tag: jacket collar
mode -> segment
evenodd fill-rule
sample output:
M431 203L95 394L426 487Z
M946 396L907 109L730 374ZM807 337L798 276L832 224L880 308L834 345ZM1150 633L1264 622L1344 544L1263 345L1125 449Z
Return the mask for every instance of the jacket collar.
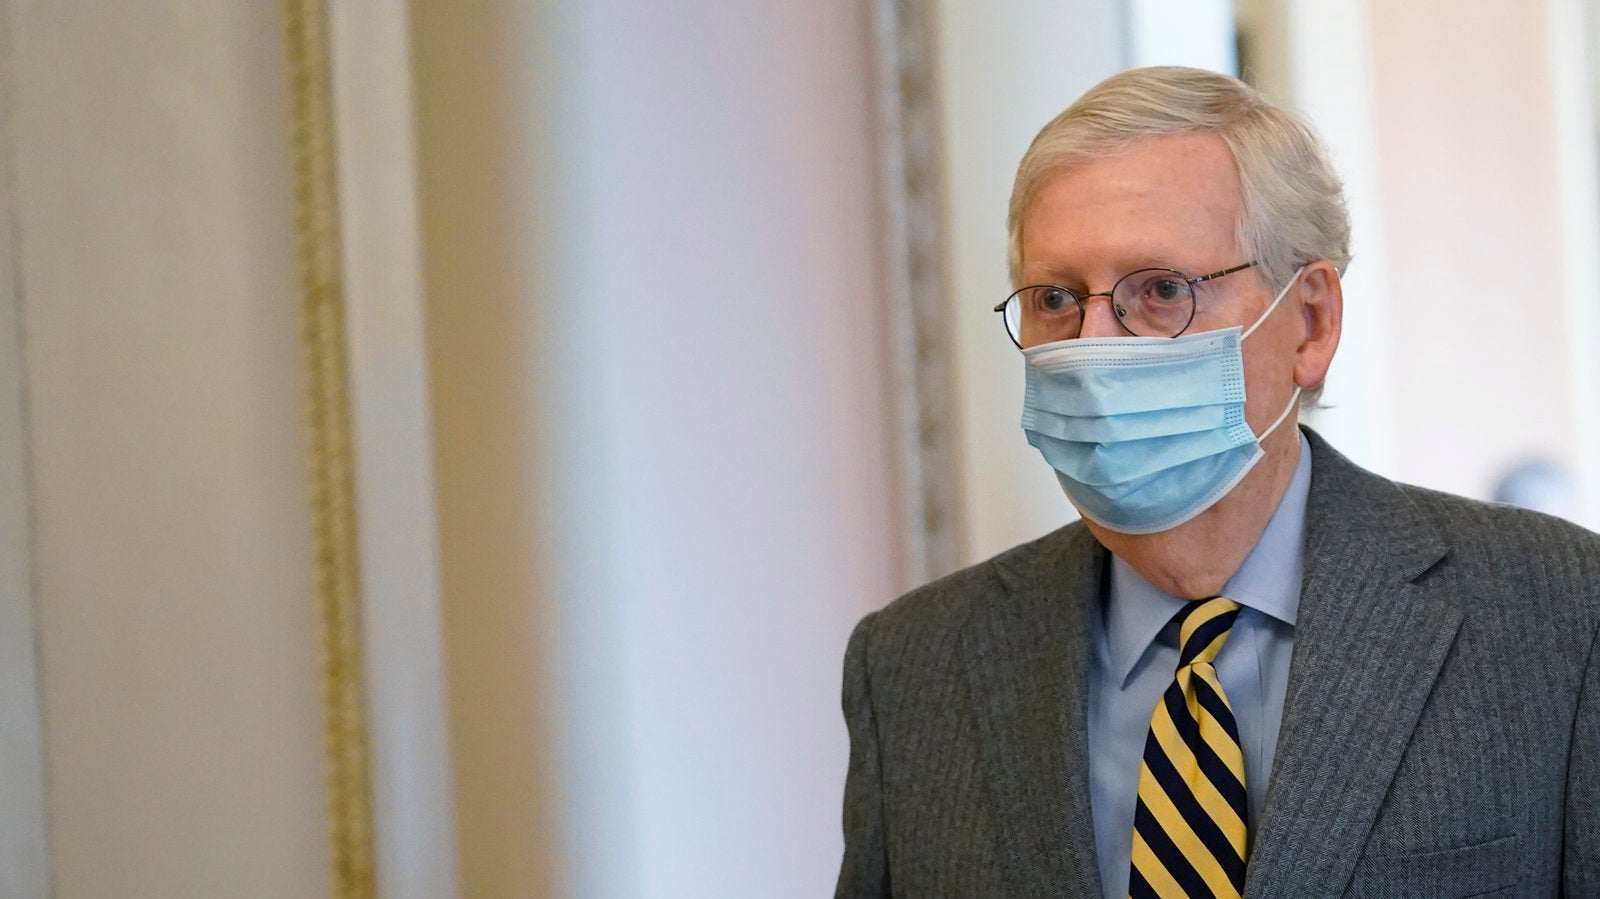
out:
M1253 840L1245 893L1289 896L1309 882L1338 895L1348 880L1461 622L1462 612L1452 596L1449 578L1433 576L1446 565L1449 548L1435 524L1396 484L1361 470L1307 429L1313 452L1312 489L1308 499L1304 579L1283 719L1263 819Z

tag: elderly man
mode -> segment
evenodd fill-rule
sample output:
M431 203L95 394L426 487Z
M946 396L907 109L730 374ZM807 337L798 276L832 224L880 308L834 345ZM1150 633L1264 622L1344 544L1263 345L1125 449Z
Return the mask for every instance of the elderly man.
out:
M1361 470L1293 419L1321 387L1339 340L1349 226L1339 184L1316 137L1296 118L1235 79L1187 68L1123 72L1094 88L1041 131L1019 165L1009 217L1013 295L998 308L1026 363L1024 427L1084 520L910 593L859 623L845 656L844 707L851 738L839 896L1600 896L1600 537L1552 518L1397 484Z

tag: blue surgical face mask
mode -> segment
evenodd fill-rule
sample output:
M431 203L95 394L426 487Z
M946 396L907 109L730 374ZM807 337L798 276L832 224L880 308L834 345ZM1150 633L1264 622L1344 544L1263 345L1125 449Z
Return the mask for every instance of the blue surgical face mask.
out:
M1254 324L1170 338L1117 337L1062 340L1026 349L1026 390L1022 423L1029 439L1056 471L1061 486L1084 517L1116 532L1146 534L1167 530L1191 520L1231 491L1265 454L1259 444L1287 418L1299 399L1298 387L1277 420L1258 437L1245 422L1246 390L1241 343L1274 311L1300 275L1299 270Z

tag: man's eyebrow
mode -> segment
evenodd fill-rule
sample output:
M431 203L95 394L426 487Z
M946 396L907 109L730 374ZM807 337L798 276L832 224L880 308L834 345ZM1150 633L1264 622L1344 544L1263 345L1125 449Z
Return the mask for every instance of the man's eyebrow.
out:
M1075 279L1081 283L1082 279L1070 261L1061 263L1041 263L1025 267L1035 272L1041 278L1059 286L1068 287L1078 287L1084 285L1072 283ZM1128 257L1120 267L1117 276L1121 277L1136 271L1152 268L1168 269L1187 276L1192 274L1180 263L1176 263L1171 260L1141 254L1136 257Z
M1038 266L1035 270L1047 279L1053 282L1063 282L1061 286L1071 286L1064 283L1078 277L1068 265L1056 264L1045 264Z

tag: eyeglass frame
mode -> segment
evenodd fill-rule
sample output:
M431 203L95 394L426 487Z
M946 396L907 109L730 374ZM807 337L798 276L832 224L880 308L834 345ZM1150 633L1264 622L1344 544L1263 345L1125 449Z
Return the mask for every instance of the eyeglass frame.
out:
M1191 278L1176 269L1159 266L1151 266L1132 271L1119 278L1110 291L1081 294L1077 291L1054 284L1027 285L1014 291L1003 301L995 306L993 311L1002 314L1002 321L1008 336L1019 349L1023 349L1020 339L1020 313L1018 320L1018 334L1014 334L1003 316L1006 306L1024 291L1045 287L1059 290L1072 297L1078 307L1081 321L1087 319L1086 301L1095 297L1105 297L1112 301L1117 288L1130 277L1144 272L1165 271L1178 275L1191 289L1191 314L1184 327L1166 339L1172 339L1184 334L1191 325L1198 309L1198 303L1193 291L1194 285L1258 266L1260 260L1253 260L1209 274ZM1137 334L1128 327L1114 305L1111 310L1119 325L1131 336L1148 336Z

